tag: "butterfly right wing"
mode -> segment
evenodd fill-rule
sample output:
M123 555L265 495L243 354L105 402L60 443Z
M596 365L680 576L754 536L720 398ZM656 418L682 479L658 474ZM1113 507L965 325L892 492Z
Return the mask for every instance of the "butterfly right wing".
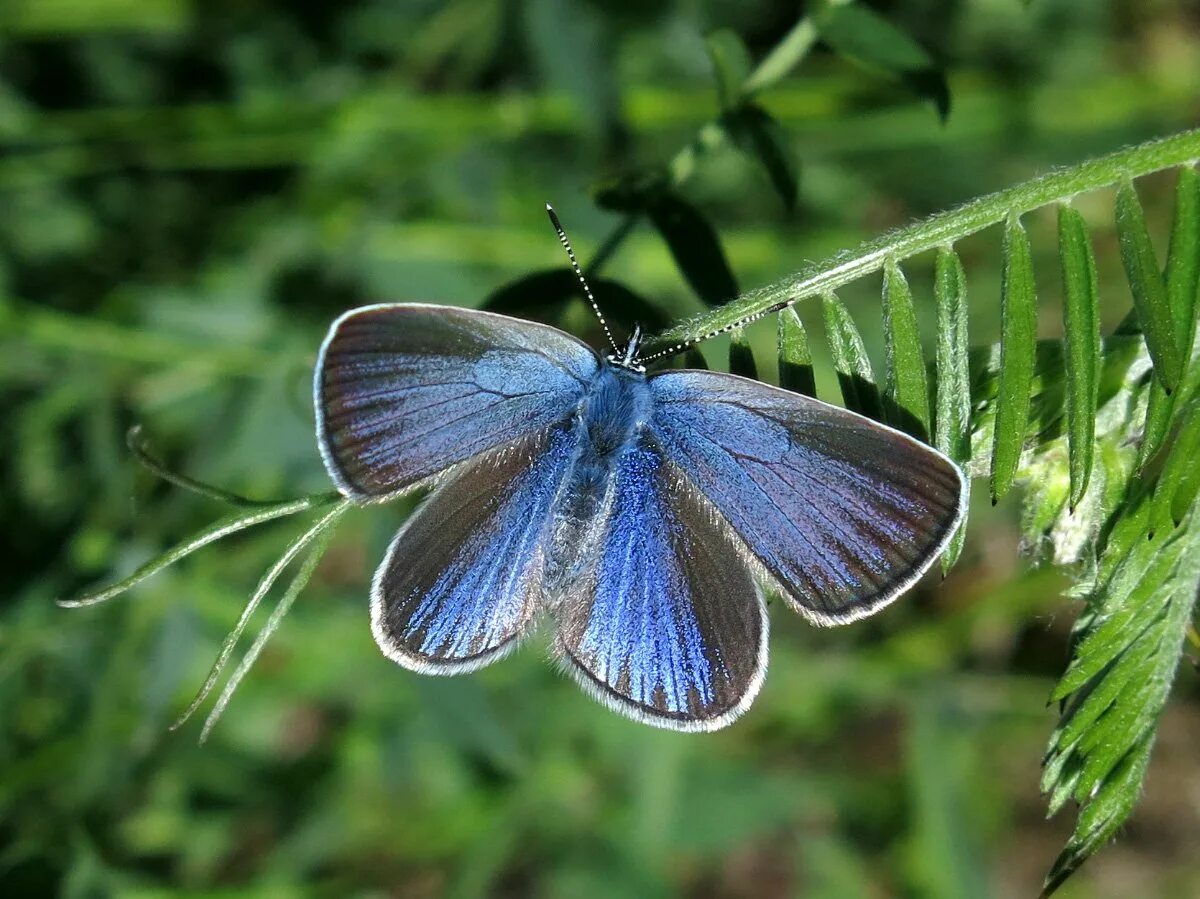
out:
M652 442L644 437L618 458L589 533L575 552L584 563L556 602L557 650L567 670L587 692L618 712L651 725L685 731L712 731L727 725L748 708L766 675L768 625L763 600L734 539L712 507Z
M455 469L412 516L396 536L375 576L372 591L371 616L373 635L384 654L405 667L425 673L448 674L473 670L501 657L514 646L541 605L544 573L555 519L553 511L571 471L580 435L574 423L553 428L499 451L479 457Z
M334 323L322 347L313 382L318 441L328 472L342 493L361 502L379 501L403 492L462 461L543 431L566 418L580 401L600 362L593 351L583 343L556 328L485 312L418 304L393 304L352 309Z

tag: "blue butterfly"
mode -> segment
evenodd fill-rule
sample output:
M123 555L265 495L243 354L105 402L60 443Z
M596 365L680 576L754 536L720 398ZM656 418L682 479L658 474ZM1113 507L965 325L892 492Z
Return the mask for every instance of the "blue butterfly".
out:
M957 466L939 452L895 430L837 407L735 375L699 370L668 370L648 375L638 359L638 332L623 350L604 357L559 329L492 313L425 304L393 304L354 309L335 321L320 351L315 380L318 441L327 469L343 495L359 503L379 503L421 487L433 489L392 542L372 582L371 623L380 650L405 668L428 674L466 673L496 661L515 648L542 615L553 621L555 654L582 688L608 706L644 723L685 731L711 731L729 724L750 706L764 680L769 622L760 584L772 587L798 612L819 625L842 624L871 614L903 594L928 569L958 527L965 509L967 483Z

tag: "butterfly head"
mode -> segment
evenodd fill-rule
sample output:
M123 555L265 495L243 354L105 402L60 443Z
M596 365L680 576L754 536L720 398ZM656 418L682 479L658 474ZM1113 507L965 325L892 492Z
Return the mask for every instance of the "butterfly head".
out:
M646 367L638 361L638 351L642 335L642 330L640 325L635 324L633 332L623 351L616 353L609 354L606 358L609 363L620 368L641 374L645 374Z

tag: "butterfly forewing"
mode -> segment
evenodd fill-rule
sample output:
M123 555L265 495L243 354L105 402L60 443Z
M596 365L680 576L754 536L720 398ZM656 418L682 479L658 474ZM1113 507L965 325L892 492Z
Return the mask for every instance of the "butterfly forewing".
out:
M930 566L960 522L965 500L965 482L957 467L936 451L896 431L845 410L743 378L714 372L681 371L664 373L649 379L654 401L652 428L666 455L712 503L799 611L818 623L831 624L863 617L900 595Z
M344 494L366 502L400 493L463 460L542 431L567 417L583 395L600 362L591 349L558 329L493 314L447 307L400 304L360 308L336 321L323 346L316 370L314 387L319 446L331 476Z
M586 689L617 710L650 724L684 730L712 730L727 724L749 706L765 675L767 622L761 597L733 540L712 509L649 440L643 439L623 452L610 475L606 497L586 543L580 549L586 564L558 605L558 649L569 670Z
M387 656L407 667L429 673L453 673L477 668L499 657L514 644L541 605L545 558L550 544L553 508L569 473L579 434L573 427L558 427L506 449L463 464L428 498L397 535L377 573L373 587L372 624L376 640Z

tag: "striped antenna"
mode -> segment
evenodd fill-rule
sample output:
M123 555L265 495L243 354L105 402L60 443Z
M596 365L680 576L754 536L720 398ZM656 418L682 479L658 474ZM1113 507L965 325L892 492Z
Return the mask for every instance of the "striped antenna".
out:
M776 303L761 311L744 317L721 327L686 341L671 346L639 360L643 364L678 353L701 342L754 322L772 314L777 313L794 304L798 300L788 300Z
M612 348L616 352L621 352L581 270L569 241L553 207L547 202L546 210L559 239L569 258L572 267L592 308L600 323Z

